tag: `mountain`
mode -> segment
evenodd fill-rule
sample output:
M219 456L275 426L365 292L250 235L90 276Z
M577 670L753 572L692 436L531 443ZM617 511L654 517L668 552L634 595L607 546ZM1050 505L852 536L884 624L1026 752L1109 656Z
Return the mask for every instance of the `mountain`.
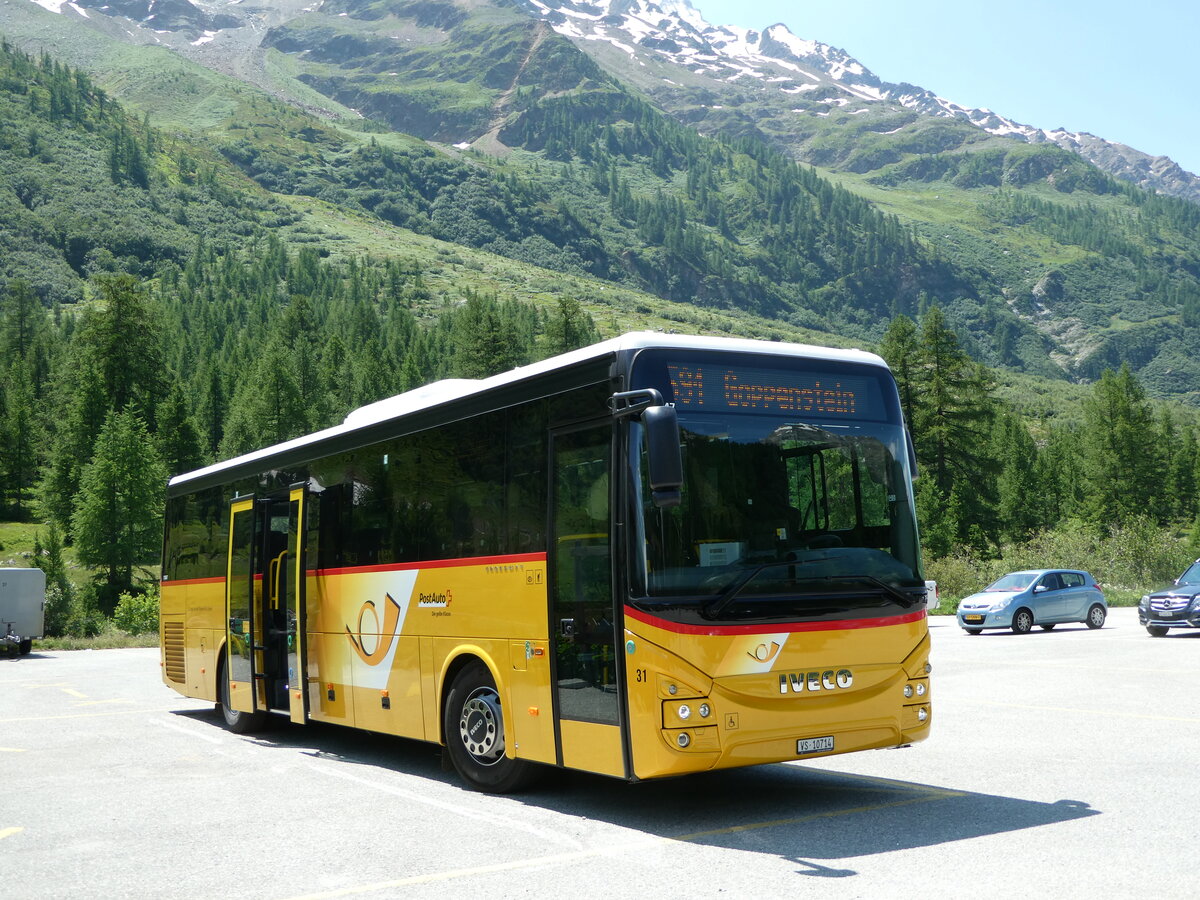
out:
M248 178L265 200L310 213L319 208L329 225L293 227L283 237L344 254L357 234L376 229L375 251L396 253L425 240L463 248L472 267L540 266L547 283L568 278L598 321L628 322L631 309L664 310L691 329L752 328L837 344L873 345L893 316L942 307L971 354L991 365L1059 380L1087 380L1126 362L1156 395L1200 399L1200 205L1120 181L1048 137L1041 140L903 85L885 85L840 50L797 39L779 25L760 33L707 25L690 5L633 2L541 7L519 0L327 0L315 9L296 1L171 6L173 29L157 28L158 6L126 6L122 14L51 0L51 12L32 2L0 5L0 32L34 54L50 49L221 173L220 179ZM502 297L521 297L526 274L488 283ZM42 248L47 258L63 254L49 225ZM26 263L0 260L0 281Z
M637 84L666 109L687 115L696 127L729 127L728 117L738 115L745 129L752 129L766 108L774 122L763 130L807 161L828 165L829 159L797 137L812 130L796 120L826 115L834 109L871 118L900 109L965 122L991 134L1018 138L1033 143L1051 143L1078 154L1104 171L1148 189L1200 202L1200 178L1163 156L1153 156L1090 134L1046 129L1022 124L987 109L969 109L912 84L885 82L845 51L817 41L799 38L780 22L760 32L732 25L712 25L686 0L576 0L547 4L534 0L519 1L624 80ZM725 111L710 119L704 108Z

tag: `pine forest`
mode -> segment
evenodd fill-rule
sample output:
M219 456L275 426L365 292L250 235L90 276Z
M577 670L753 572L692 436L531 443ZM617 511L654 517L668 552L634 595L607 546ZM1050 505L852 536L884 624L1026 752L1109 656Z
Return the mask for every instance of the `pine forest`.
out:
M885 357L897 378L921 473L916 486L926 577L940 582L943 610L1003 572L1052 560L1093 571L1112 603L1132 601L1200 555L1200 420L1200 206L1123 183L1060 148L982 141L954 130L956 145L890 147L874 161L821 167L798 161L762 135L696 131L552 36L540 38L493 134L505 153L456 148L378 117L326 118L242 86L218 85L231 110L215 128L192 128L80 66L3 39L0 59L0 565L40 565L48 574L47 634L85 636L151 627L167 477L339 423L351 409L446 377L479 378L641 328L869 348ZM885 198L902 189L912 196L971 198L961 222ZM176 93L205 89L183 66L169 71ZM279 32L275 43L309 50L305 34Z

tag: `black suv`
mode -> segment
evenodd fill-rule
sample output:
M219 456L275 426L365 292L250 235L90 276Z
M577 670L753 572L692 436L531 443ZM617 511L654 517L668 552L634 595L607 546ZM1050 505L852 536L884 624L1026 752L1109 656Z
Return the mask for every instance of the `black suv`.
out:
M1173 586L1142 596L1138 609L1139 622L1146 627L1149 634L1154 637L1165 636L1171 627L1183 627L1200 628L1200 560L1196 560L1175 582Z

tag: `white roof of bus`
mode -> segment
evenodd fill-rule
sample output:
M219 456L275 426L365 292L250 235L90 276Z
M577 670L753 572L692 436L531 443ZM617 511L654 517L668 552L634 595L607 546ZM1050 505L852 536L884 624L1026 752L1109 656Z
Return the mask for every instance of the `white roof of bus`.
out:
M856 349L848 350L801 344L747 339L668 334L657 332L632 332L627 334L484 379L446 379L363 406L350 412L341 424L174 477L169 482L174 485L271 456L400 416L615 352L648 348L696 350L720 350L856 362L887 367L879 355Z

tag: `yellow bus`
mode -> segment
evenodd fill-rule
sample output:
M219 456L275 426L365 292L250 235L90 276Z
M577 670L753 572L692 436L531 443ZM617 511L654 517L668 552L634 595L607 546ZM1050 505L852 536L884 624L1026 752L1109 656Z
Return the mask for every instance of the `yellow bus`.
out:
M444 381L360 408L335 427L172 478L168 487L161 589L161 645L164 683L187 696L214 701L232 731L254 731L270 717L331 723L438 743L469 787L498 793L523 787L542 765L564 767L633 780L910 744L927 737L931 717L926 599L912 493L913 456L893 376L875 354L772 342L633 333L488 379Z

